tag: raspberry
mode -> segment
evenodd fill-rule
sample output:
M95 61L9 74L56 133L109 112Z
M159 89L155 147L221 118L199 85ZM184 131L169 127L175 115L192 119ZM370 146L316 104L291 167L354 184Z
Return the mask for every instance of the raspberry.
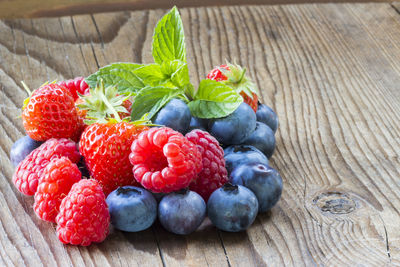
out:
M195 145L185 138L182 134L167 127L153 128L147 131L142 132L136 140L132 144L129 158L130 162L134 165L133 172L136 180L142 184L142 186L154 192L161 192L166 193L178 190L186 187L190 184L192 180L196 178L202 167L201 155Z
M39 178L43 177L43 172L48 163L53 159L64 156L68 158L74 163L78 162L81 157L74 142L64 138L58 139L53 138L48 140L39 147L32 151L24 160L20 162L13 176L13 182L19 191L27 195L34 195L38 186Z
M76 78L69 80L59 82L58 84L61 85L65 86L66 88L70 90L70 91L73 96L74 100L78 99L79 98L78 93L83 95L87 95L89 92L89 88L88 84L84 81L84 77L76 77Z
M208 132L196 129L186 134L186 138L196 145L202 156L203 169L199 174L197 179L193 181L190 185L190 190L194 191L201 195L206 202L213 191L222 186L228 181L227 171L225 167L224 151L223 150L216 139L208 133Z
M59 239L62 243L69 244L87 246L94 242L101 242L105 239L109 232L110 217L104 194L101 187L96 180L90 179L83 179L74 184L66 197L62 200L59 213L56 218L57 228L57 234Z
M67 195L74 183L78 182L81 178L81 174L76 164L71 162L67 157L64 157L54 159L49 163L47 165L43 173L43 177L40 179L35 196L34 209L38 217L46 221L54 222L59 210L59 207L63 198Z

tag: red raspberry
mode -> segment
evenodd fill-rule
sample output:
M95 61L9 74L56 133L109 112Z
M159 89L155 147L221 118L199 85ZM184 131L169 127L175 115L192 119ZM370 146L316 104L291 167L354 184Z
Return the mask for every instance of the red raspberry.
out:
M65 86L66 88L70 90L70 91L73 96L74 100L78 99L79 98L78 93L84 95L88 95L89 93L89 88L88 84L84 81L84 77L76 77L76 78L69 80L59 82L58 84L61 85Z
M48 163L53 159L64 156L70 159L73 163L77 163L81 157L74 142L64 138L58 139L53 138L48 140L39 147L32 151L24 160L20 162L13 176L13 182L19 191L27 195L34 195L37 189L39 178L43 177L43 172Z
M131 153L129 157L130 162L134 165L133 172L136 180L142 184L142 186L154 192L161 192L166 193L178 190L186 187L190 184L192 180L196 178L202 167L201 155L195 145L185 138L182 134L167 127L153 128L147 131L142 132L136 140L132 144L131 149Z
M76 164L71 162L68 158L64 157L61 158L53 159L46 167L43 173L43 177L40 179L35 196L34 209L38 217L46 221L54 222L59 210L59 207L63 198L67 195L74 183L78 182L81 178L81 174Z
M224 151L220 146L217 140L206 131L198 130L194 130L186 134L186 138L196 145L202 156L203 169L199 174L197 179L193 181L190 185L190 190L194 191L201 195L207 203L207 201L212 192L224 185L228 180L227 171L225 167Z
M74 184L66 197L62 200L59 213L56 218L57 228L57 234L59 239L62 243L69 244L87 246L94 242L101 242L105 239L109 232L110 217L104 194L101 187L96 180L90 179L83 179Z

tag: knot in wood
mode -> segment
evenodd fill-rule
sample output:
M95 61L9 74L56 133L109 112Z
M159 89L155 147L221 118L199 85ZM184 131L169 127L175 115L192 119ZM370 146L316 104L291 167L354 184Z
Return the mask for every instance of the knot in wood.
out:
M347 214L354 211L356 207L356 203L350 196L345 193L341 192L324 192L314 198L313 202L318 208L324 212L329 212L333 214Z

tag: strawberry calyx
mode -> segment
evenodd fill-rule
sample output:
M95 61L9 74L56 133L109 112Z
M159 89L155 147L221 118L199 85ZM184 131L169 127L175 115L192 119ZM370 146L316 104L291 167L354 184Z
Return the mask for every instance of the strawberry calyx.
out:
M123 121L118 113L128 113L127 109L123 106L123 102L127 100L130 96L123 95L119 95L118 91L116 86L111 86L105 87L102 79L95 88L89 88L89 95L84 95L78 94L80 99L84 100L82 103L77 105L79 109L88 111L84 122L89 125L98 122L103 123L112 121L119 122Z
M253 97L253 93L257 95L259 98L259 92L257 87L256 86L246 74L246 68L242 68L242 67L236 64L227 63L227 68L219 68L223 75L224 75L228 78L227 79L221 82L225 83L228 86L234 89L237 93L243 92L248 96L251 98Z

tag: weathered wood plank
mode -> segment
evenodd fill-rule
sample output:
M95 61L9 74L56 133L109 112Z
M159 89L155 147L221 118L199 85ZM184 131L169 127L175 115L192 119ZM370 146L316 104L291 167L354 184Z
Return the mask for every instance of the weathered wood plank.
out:
M5 266L38 264L122 266L131 265L178 266L253 266L352 265L356 264L380 266L400 264L400 209L399 159L400 143L400 49L400 16L394 4L325 4L323 5L228 7L218 8L190 8L181 10L187 41L188 59L192 82L196 83L205 76L208 70L226 59L235 60L246 67L261 89L264 101L276 110L280 119L280 128L277 134L277 150L270 164L281 172L284 182L283 198L270 213L258 217L254 225L246 232L236 234L220 232L206 222L199 231L186 237L169 234L157 224L153 228L141 233L129 234L116 231L103 243L85 248L60 245L54 233L54 226L40 221L32 211L32 198L22 196L13 186L11 180L13 169L8 159L10 147L15 140L23 135L23 127L18 117L22 101L26 95L20 84L21 79L34 89L46 80L64 79L93 72L99 67L115 61L151 62L150 46L153 29L163 10L140 11L30 20L0 20L0 159L1 165L0 190L0 264Z
M206 0L200 1L176 0L172 2L167 0L148 0L144 1L136 0L123 0L119 1L109 0L37 0L26 1L22 0L16 0L10 1L2 0L0 3L0 18L22 18L45 17L53 17L71 15L93 13L116 11L137 10L161 8L171 8L173 4L179 7L217 6L234 5L256 5L289 4L312 3L322 3L331 2L328 0L243 0ZM362 0L353 0L349 1L343 0L335 1L338 2L366 2ZM372 0L371 2L391 2L388 0Z

